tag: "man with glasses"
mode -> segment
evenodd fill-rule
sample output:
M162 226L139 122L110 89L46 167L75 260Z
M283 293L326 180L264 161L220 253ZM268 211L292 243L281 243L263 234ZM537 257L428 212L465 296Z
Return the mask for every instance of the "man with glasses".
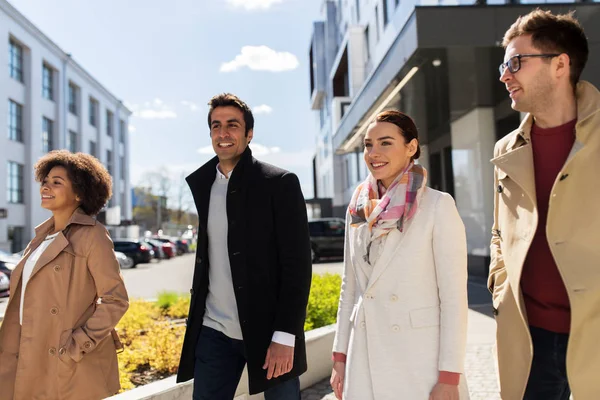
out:
M500 79L505 85L515 110L527 114L519 127L496 144L492 161L495 166L495 204L489 280L497 326L497 353L501 395L504 400L568 400L572 391L575 399L600 399L600 348L600 226L600 186L598 182L600 171L600 93L592 84L579 80L588 58L588 44L582 27L572 14L556 15L539 9L517 19L504 35L505 58L500 67Z

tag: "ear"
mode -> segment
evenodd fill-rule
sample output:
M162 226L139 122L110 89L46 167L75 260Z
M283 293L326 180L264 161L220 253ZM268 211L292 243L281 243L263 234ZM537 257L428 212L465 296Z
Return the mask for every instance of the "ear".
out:
M566 77L568 80L570 77L570 58L565 52L555 58L554 63L554 70L556 78L562 78Z
M250 142L253 138L253 129L250 129L248 132L247 138L248 142L249 144Z
M413 138L407 145L409 152L409 156L411 157L415 155L417 151L418 147L418 140Z

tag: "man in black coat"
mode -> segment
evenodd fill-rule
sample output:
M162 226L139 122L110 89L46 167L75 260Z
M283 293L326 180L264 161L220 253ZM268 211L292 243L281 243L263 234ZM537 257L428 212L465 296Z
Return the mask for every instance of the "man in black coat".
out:
M248 145L253 137L254 120L251 109L233 94L221 94L211 98L208 119L213 148L218 155L187 177L199 216L198 240L190 310L178 374L177 382L194 379L194 400L233 400L245 364L248 368L250 394L265 392L266 400L300 400L299 376L307 370L304 325L312 272L310 242L305 202L296 175L253 158Z

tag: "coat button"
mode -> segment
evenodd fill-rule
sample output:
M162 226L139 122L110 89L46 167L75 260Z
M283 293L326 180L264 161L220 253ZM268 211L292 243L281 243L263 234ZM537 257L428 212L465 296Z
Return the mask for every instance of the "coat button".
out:
M53 268L54 272L59 272L61 269L60 265L55 265Z
M398 299L397 295L394 294L390 296L390 300L393 302L397 301Z
M84 348L87 350L89 350L92 346L91 342L90 341L86 341L84 344Z
M59 312L58 308L54 307L50 309L50 313L53 315L57 315Z
M196 259L196 263L198 264L202 263L202 259L201 257L197 257Z
M366 326L366 324L363 320L360 324L361 329L362 328L365 328Z
M62 355L66 354L66 349L63 347L61 347L58 352L60 354L58 355Z
M241 254L240 252L235 252L234 251L233 256L237 256Z
M565 179L570 175L568 174L563 174L562 176L561 174L560 181L561 181Z
M190 290L190 294L193 295L194 295L194 290L192 287Z
M56 349L53 347L49 349L48 352L51 356L54 356L56 353Z
M400 331L400 327L398 325L394 325L393 324L392 329L394 332L398 332Z
M502 185L498 185L497 190L498 193L502 193L503 192L503 188Z

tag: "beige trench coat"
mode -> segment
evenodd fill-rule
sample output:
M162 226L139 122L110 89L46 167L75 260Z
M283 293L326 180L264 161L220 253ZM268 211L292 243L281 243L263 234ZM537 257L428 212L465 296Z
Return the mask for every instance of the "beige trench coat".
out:
M36 228L36 235L26 248L22 259L11 275L11 295L0 331L0 400L95 400L104 398L116 393L120 389L116 349L120 344L114 328L128 308L128 297L114 252L112 242L105 228L93 218L78 210L72 216L67 228L56 237L37 262L26 287L23 312L23 326L19 322L20 297L22 288L21 276L27 258L40 244L53 227L52 217Z
M582 81L577 87L578 121L576 127L576 140L567 161L557 176L551 193L546 230L550 248L566 287L571 306L571 329L567 354L567 375L575 400L596 400L600 398L600 350L598 343L600 336L600 184L600 93L593 85ZM532 345L520 283L523 265L538 224L538 216L530 135L533 119L529 114L519 128L496 143L493 161L495 168L495 206L491 248L491 263L488 284L492 292L497 324L497 355L502 400L522 400L525 391L533 356Z

